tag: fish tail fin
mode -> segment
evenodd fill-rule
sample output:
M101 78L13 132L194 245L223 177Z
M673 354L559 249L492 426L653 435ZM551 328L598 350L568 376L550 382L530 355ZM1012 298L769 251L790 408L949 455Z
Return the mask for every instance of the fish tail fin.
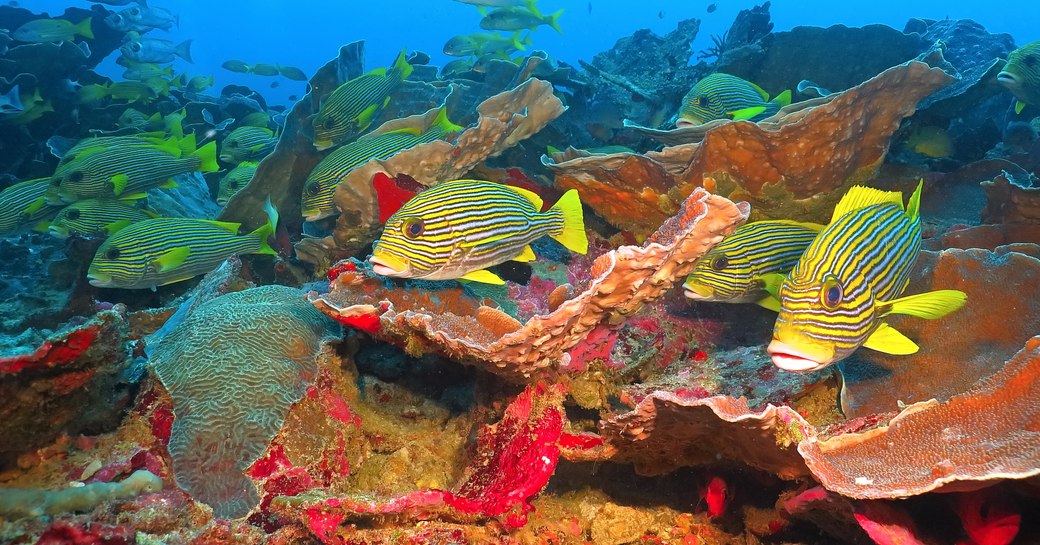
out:
M563 33L559 25L559 18L565 10L561 9L554 13L549 16L546 22L552 28L559 33L563 35Z
M220 169L216 159L216 141L212 141L197 149L192 155L199 158L200 161L199 172L214 172ZM194 133L192 133L192 138L194 137Z
M190 50L192 39L188 39L179 44L175 48L175 54L179 56L185 60L190 63L194 63L191 57Z
M911 196L907 205L906 211L908 216L913 220L920 218L920 202L923 184L923 177L919 182L914 192Z
M433 127L440 132L446 134L459 132L463 130L463 127L451 122L447 116L446 106L442 106L433 124Z
M560 233L551 237L570 250L583 255L587 253L588 247L588 241L583 218L583 210L579 195L576 189L571 189L564 194L550 210L555 210L561 212L563 227Z
M403 48L397 57L392 67L394 76L400 80L405 80L413 71L413 67L406 61L406 52Z
M789 89L782 92L771 100L780 107L785 107L791 104L792 100L792 94L790 89Z
M271 202L270 197L267 197L264 208L268 218L268 222L252 232L249 236L254 236L258 238L260 246L258 250L254 253L260 254L277 255L277 251L272 248L268 242L268 238L275 234L279 218L278 212Z
M75 27L75 32L80 35L88 39L94 39L94 35L92 29L92 18L88 17L79 23Z
M513 47L519 50L523 51L527 50L524 44L520 38L520 31L516 31L511 37L511 42Z

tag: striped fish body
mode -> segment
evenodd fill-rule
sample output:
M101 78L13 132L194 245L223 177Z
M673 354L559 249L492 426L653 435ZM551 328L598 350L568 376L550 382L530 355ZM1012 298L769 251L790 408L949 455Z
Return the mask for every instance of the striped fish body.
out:
M481 180L455 180L437 185L415 196L387 220L382 236L375 244L371 261L375 273L387 276L442 280L459 278L490 283L502 283L501 279L484 269L510 260L529 261L535 258L528 244L543 236L551 236L573 251L585 253L587 246L580 201L575 190L568 191L550 210L541 213L542 201L537 195L522 189Z
M88 270L87 276L91 284L98 287L133 289L151 288L184 280L210 272L231 256L243 254L276 254L266 240L275 230L277 223L277 213L268 201L267 210L269 222L252 233L238 235L239 224L186 218L155 218L135 223L110 236L99 248Z
M334 147L355 139L367 129L390 100L390 96L397 87L412 71L412 67L405 60L405 54L402 50L389 73L385 68L380 68L343 83L323 101L313 121L315 148L320 151Z
M771 308L774 300L764 285L767 275L778 274L786 275L793 269L805 250L824 227L820 225L808 224L785 220L772 220L755 222L743 225L701 258L683 285L685 296L695 300L736 303L758 303Z
M128 136L108 136L84 138L80 140L63 154L58 164L59 168L87 153L91 153L112 147L160 147L164 145L163 134L157 132Z
M768 350L775 364L782 369L800 372L821 369L846 357L861 346L896 354L909 354L917 350L917 345L880 320L887 314L908 314L931 319L955 310L965 303L964 293L952 290L941 290L900 298L921 245L920 206L920 184L904 211L901 193L854 187L840 202L830 223L809 246L779 289L780 310Z
M277 139L272 131L264 127L243 126L235 129L225 138L221 145L220 160L230 164L238 164L244 161L258 161L273 151L277 143Z
M215 142L211 142L191 155L183 158L178 156L179 148L162 148L135 146L115 146L102 149L92 153L84 153L69 163L57 169L51 182L57 189L56 194L58 200L68 203L91 198L113 198L123 194L138 193L164 184L171 176L199 170L206 172L218 170L215 158ZM54 195L50 194L48 199L53 199Z
M227 204L231 197L247 185L251 180L258 166L258 162L247 161L238 164L235 168L231 169L221 180L218 185L217 204L223 206Z
M15 232L21 226L36 223L56 213L61 207L46 204L45 197L51 182L48 177L15 183L0 191L0 236L5 236Z
M337 210L334 203L334 194L341 180L354 169L373 159L386 159L403 150L444 137L447 133L443 124L438 124L419 135L413 130L400 130L362 138L336 149L319 163L305 181L302 194L302 214L306 221L314 221L337 214ZM450 127L460 128L447 122Z
M774 114L786 103L790 103L790 95L786 92L772 101L764 90L752 83L732 75L721 73L714 73L698 81L683 99L676 126L697 125L720 119L761 119Z
M88 238L104 238L118 230L134 223L156 218L155 214L122 201L110 199L89 199L71 204L60 210L51 222L48 230L53 235L60 238L65 238L72 235Z

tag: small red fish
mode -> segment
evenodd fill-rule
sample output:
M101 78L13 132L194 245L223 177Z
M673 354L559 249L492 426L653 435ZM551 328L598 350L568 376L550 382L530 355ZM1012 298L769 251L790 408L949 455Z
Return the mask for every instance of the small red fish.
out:
M961 545L1009 545L1018 533L1021 521L1021 517L1008 497L998 494L993 488L958 495L955 504L955 510L961 521L969 540Z
M702 490L701 494L707 505L707 513L709 518L716 518L723 515L729 502L728 486L722 478L718 476L714 476Z

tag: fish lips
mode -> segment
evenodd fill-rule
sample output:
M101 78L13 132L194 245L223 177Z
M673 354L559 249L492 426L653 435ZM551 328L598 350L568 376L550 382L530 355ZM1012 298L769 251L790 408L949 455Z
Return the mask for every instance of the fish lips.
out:
M90 284L96 287L113 287L113 282L111 277L106 275L88 272L87 277Z
M374 273L382 276L397 277L405 277L408 271L404 269L395 269L388 263L375 256L369 257L369 262L371 265Z
M696 284L683 286L683 292L686 297L692 300L704 301L713 300L714 295L711 289L705 286Z
M774 338L768 346L767 350L775 366L781 369L792 372L805 373L819 370L828 366L833 362L820 362L811 355L799 350L788 344L780 341Z
M1021 82L1018 77L1014 74L1005 70L998 73L996 78L998 83L1009 89L1017 89L1021 87Z

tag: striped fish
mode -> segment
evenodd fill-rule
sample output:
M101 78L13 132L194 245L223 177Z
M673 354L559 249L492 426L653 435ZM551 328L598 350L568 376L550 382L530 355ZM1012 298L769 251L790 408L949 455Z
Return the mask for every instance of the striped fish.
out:
M50 185L50 178L39 178L15 183L0 191L0 236L5 236L15 232L21 226L40 222L57 212L62 207L49 205L45 202L45 195ZM39 228L45 228L45 224L40 224Z
M266 239L275 232L278 219L277 212L268 200L265 208L269 222L249 234L238 235L240 224L188 218L157 218L134 223L111 236L101 245L88 269L87 277L92 285L99 287L134 289L152 288L189 279L211 271L231 256L242 254L276 254Z
M51 180L52 187L48 194L48 201L53 204L93 198L109 198L138 193L168 183L169 178L178 174L195 171L209 172L219 170L216 160L216 142L211 142L186 157L181 157L182 151L177 143L170 142L158 147L140 146L111 146L92 152L83 152L75 159L57 169Z
M748 120L764 119L776 113L781 107L791 104L791 93L788 89L770 101L768 93L753 83L732 75L721 73L714 73L697 82L683 99L677 118L676 126L698 125L719 119Z
M683 285L685 295L693 300L735 303L755 303L778 312L779 304L766 288L765 281L772 274L782 274L786 276L794 267L805 250L825 226L784 220L771 220L750 223L742 226L716 246L700 260Z
M243 126L235 129L223 140L220 150L220 160L230 164L238 164L244 161L258 161L273 151L277 143L277 138L274 132L266 127Z
M420 134L417 129L404 129L362 138L338 148L322 160L315 168L304 183L302 194L302 214L306 221L314 221L337 214L334 202L335 191L341 180L354 169L373 159L386 159L403 150L442 138L463 128L448 121L445 109L442 108L432 126L426 131Z
M86 153L90 153L110 147L129 146L152 147L159 147L165 143L162 132L149 132L126 136L108 136L84 138L80 140L63 154L58 164L59 168Z
M569 190L547 212L540 212L543 202L535 193L520 188L479 180L454 180L437 185L416 195L387 220L381 238L376 241L370 261L376 274L395 277L419 278L431 280L460 279L503 285L503 280L485 268L511 260L524 262L534 260L535 256L529 244L542 236L550 236L572 251L585 254L588 246L579 196L576 190Z
M899 298L908 283L910 272L921 245L920 205L921 187L919 183L904 212L902 194L855 186L846 194L835 209L831 222L808 247L788 277L779 284L780 310L768 350L775 365L782 369L799 372L818 370L845 358L861 346L891 354L911 354L919 349L915 343L881 320L889 314L904 314L930 319L938 318L961 307L966 302L966 294L955 290L940 290Z
M318 112L313 121L315 148L320 151L334 147L354 139L366 130L390 100L390 95L402 81L410 75L413 69L405 60L405 52L401 51L389 72L381 67L344 83L337 88L322 102Z
M229 201L231 197L247 185L251 180L257 168L259 163L254 161L246 161L240 163L234 168L229 171L219 182L216 203L222 206L226 205Z
M50 234L59 238L66 238L70 236L78 236L86 238L101 238L106 237L133 223L159 217L155 213L132 205L127 202L111 199L88 199L71 204L60 210L51 222L48 230Z

